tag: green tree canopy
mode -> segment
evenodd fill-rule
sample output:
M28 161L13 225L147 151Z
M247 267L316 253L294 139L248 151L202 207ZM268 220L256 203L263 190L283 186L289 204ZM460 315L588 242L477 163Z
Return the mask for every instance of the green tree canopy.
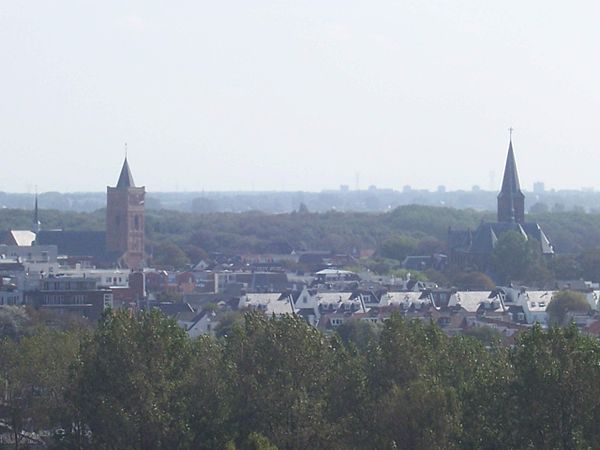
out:
M548 314L551 323L560 325L564 325L568 317L568 313L586 313L590 311L591 307L583 294L579 292L566 290L555 292L546 310Z
M492 253L492 265L498 277L500 282L505 283L515 280L519 280L530 281L530 275L535 273L541 263L540 258L539 242L533 240L529 240L519 232L510 230L501 234Z

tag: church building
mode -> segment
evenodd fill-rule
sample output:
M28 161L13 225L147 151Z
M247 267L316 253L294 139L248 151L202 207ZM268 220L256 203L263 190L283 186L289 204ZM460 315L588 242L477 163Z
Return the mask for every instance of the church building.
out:
M525 195L521 191L512 142L511 138L509 145L501 190L497 198L497 222L482 222L476 230L448 230L448 247L451 263L464 267L473 266L481 270L485 270L489 264L491 255L500 236L506 231L515 231L521 234L527 240L533 239L539 243L540 254L551 256L554 252L552 245L538 223L525 221Z
M33 233L37 245L57 245L59 254L67 257L68 264L80 263L100 267L118 267L132 269L142 269L145 261L144 244L144 233L145 187L136 187L133 178L126 156L116 186L107 188L106 231L87 231L41 230L37 213L37 201L33 227L37 227L37 233Z

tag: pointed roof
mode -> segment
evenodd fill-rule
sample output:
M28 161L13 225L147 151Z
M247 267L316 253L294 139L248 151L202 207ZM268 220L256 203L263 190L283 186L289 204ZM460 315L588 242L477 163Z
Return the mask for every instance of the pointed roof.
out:
M38 195L36 191L35 195L34 212L33 219L33 223L34 229L31 231L37 232L41 231L40 230L41 223L39 219L38 199Z
M128 163L127 157L125 157L121 172L117 184L116 188L124 188L135 187L135 184Z
M503 181L501 190L500 195L509 195L521 192L517 169L511 139L509 146L505 167Z

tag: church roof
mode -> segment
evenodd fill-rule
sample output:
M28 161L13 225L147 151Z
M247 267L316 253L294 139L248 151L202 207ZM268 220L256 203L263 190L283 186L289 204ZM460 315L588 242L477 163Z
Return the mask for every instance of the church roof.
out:
M135 184L128 163L127 157L125 157L121 172L117 184L116 188L124 188L135 187Z
M491 254L496 245L498 238L507 231L517 231L526 239L534 239L540 243L540 249L542 254L553 254L554 250L549 240L538 224L529 222L521 224L513 222L484 222L475 230L472 243L468 250L469 253L483 254Z
M42 230L37 235L36 240L36 244L43 245L56 245L58 249L58 254L63 255L77 257L91 257L102 261L108 259L105 247L106 233L102 231L73 231L51 230Z
M505 195L511 195L519 193L522 195L520 188L520 186L516 164L511 140L509 144L509 148L505 166L503 181L500 196Z

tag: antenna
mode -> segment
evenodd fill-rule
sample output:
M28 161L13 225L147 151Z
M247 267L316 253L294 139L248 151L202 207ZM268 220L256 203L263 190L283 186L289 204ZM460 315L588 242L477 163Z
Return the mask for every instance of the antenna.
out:
M514 130L515 129L511 127L507 130L509 130L509 140L512 141L512 134Z
M128 149L127 142L124 143L125 159L127 159L128 153Z

